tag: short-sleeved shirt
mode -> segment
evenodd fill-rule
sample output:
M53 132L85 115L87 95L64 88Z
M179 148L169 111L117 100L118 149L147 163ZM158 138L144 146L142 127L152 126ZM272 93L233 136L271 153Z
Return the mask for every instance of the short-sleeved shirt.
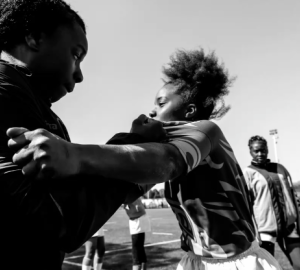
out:
M165 195L167 200L176 216L182 231L181 241L183 249L207 258L226 259L239 254L247 250L255 239L255 231L251 213L248 190L241 170L230 145L217 125L210 121L204 120L196 122L172 122L165 125L170 144L174 145L181 153L187 165L187 174L165 183Z
M127 214L130 219L136 219L146 214L146 212L143 204L141 198L139 198L130 204L126 204L125 207L124 207Z

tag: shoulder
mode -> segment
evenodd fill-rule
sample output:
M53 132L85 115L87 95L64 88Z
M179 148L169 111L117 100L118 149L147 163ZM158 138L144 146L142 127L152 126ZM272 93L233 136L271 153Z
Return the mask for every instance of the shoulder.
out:
M195 129L208 134L212 132L222 132L218 125L214 122L209 120L199 120L201 121L191 122L187 124L191 129Z
M255 169L250 166L246 166L248 167L245 167L242 171L245 177L249 179L251 179L257 172Z
M287 169L284 167L285 166L279 163L270 163L276 165L279 170L282 170L287 172Z
M244 170L241 170L245 173L252 173L256 171L252 168L253 167L248 166L242 169Z
M288 177L290 175L288 171L282 164L278 163L273 163L275 167L276 164L277 166L277 171L278 173L284 175L282 176Z
M173 122L165 123L164 126L169 136L177 136L175 137L182 136L186 137L191 136L196 136L200 133L205 134L208 138L213 137L217 135L222 133L221 129L213 122L208 120L200 120L202 121L190 122Z

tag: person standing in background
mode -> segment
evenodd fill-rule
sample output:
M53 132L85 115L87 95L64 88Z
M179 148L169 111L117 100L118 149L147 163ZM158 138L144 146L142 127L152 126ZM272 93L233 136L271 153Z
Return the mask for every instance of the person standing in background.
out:
M83 259L82 266L82 270L91 270L93 264L93 266L94 270L101 270L102 268L104 255L105 253L105 243L104 232L103 228L100 228L85 244L85 255Z
M275 242L277 241L279 245L288 258L295 269L300 269L300 248L299 217L296 195L294 191L290 174L284 166L280 164L271 162L268 158L268 149L267 142L262 136L254 136L249 139L248 145L252 158L251 165L244 169L244 175L249 189L253 206L254 215L258 230L259 236L262 242L261 247L267 250L274 256L275 250Z
M124 205L124 208L129 218L129 230L131 235L132 243L132 252L133 266L132 270L146 270L147 257L144 246L145 240L145 233L151 231L151 227L149 218L142 203L141 198L140 198L130 204Z

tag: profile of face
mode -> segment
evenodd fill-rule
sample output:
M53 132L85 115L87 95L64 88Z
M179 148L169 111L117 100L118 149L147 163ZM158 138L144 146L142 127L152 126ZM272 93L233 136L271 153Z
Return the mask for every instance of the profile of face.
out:
M57 101L68 93L72 92L76 83L79 83L83 81L83 76L80 65L87 53L88 48L88 44L86 36L82 28L75 22L73 26L63 25L59 27L50 35L42 34L40 39L37 43L35 52L33 54L29 67L33 74L32 79L38 85L42 86L43 95L53 103Z
M251 146L250 151L251 157L252 155L253 161L254 161L259 164L264 164L266 161L268 157L268 149L267 145L266 145L262 142L258 141L254 141Z
M167 84L161 88L158 92L155 98L153 110L149 113L150 117L156 120L165 122L170 121L182 121L186 120L185 105L184 107L183 99L181 95L176 93L176 87L170 84Z

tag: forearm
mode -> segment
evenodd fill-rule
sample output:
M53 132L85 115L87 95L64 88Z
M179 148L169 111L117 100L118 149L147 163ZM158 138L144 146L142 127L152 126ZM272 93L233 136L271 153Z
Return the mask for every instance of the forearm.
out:
M100 175L109 178L118 179L140 184L159 183L167 181L175 178L182 174L185 169L185 163L179 151L173 145L154 143L143 143L145 144L131 145L75 145L76 151L76 155L78 158L79 169L81 174Z

